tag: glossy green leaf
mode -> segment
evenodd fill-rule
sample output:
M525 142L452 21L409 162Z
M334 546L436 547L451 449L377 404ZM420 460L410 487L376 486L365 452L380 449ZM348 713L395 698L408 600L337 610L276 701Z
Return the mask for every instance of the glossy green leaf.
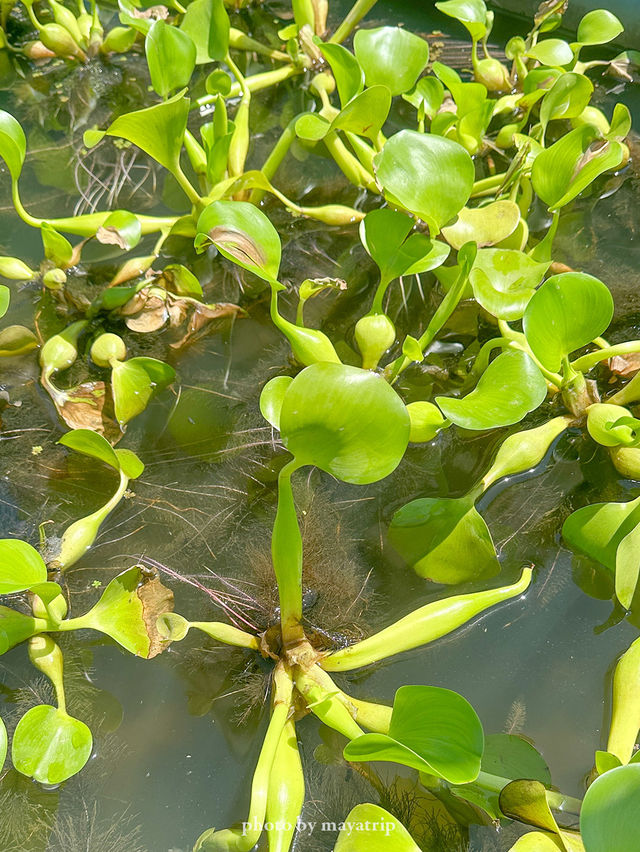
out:
M606 447L627 446L633 445L637 439L637 427L640 426L640 422L633 418L629 410L618 405L601 403L597 403L589 406L587 413L587 428L589 433L594 440Z
M520 837L513 846L510 847L509 852L556 852L559 850L566 852L566 848L558 836L554 834L534 831L525 834Z
M342 107L363 90L364 84L364 74L358 61L352 53L341 45L330 43L319 43L318 48L328 63L335 79L339 97Z
M203 292L201 284L194 274L186 267L180 264L169 264L162 269L161 280L162 284L169 290L177 295L190 297L198 299L203 296Z
M600 175L609 170L616 168L623 161L624 151L619 142L602 139L598 130L588 123L577 127L563 136L555 143L538 154L534 161L531 174L533 187L538 196L552 209L559 209L571 201Z
M446 498L423 498L411 501L394 514L389 530L389 540L393 547L419 575L438 583L453 584L495 576L500 569L491 535L484 520L473 506L473 501L466 497L456 499Z
M407 405L407 410L409 414L411 426L410 435L410 442L427 442L432 440L438 432L447 427L448 423L443 417L441 412L434 404L427 401L416 401Z
M18 539L0 539L0 595L9 594L26 590L37 584L45 582L47 578L46 566L38 552L29 544Z
M615 583L616 596L620 602L626 609L630 609L640 574L640 523L621 540L616 552Z
M437 233L442 226L454 218L465 205L471 193L474 179L474 168L472 159L466 150L456 142L435 135L403 130L388 139L382 151L375 158L378 179L386 192L410 211L425 220L433 232Z
M379 268L382 282L387 283L404 274L412 267L417 265L434 250L434 243L424 235L418 233L410 234L414 226L414 220L402 213L385 208L369 211L360 224L360 238L366 250Z
M26 154L26 138L20 123L9 113L0 109L0 156L5 162L8 168L13 182L17 181L21 173Z
M202 250L207 244L213 243L223 256L267 281L275 281L278 275L281 255L281 245L279 235L265 214L248 202L230 201L216 201L206 207L199 217L197 225L196 249Z
M357 30L354 39L354 54L364 73L366 86L385 85L393 95L398 95L411 89L426 66L429 58L429 47L426 41L405 29L398 27L387 26L378 28Z
M627 137L631 129L632 121L630 110L624 103L616 103L614 108L609 131L607 135L608 139L621 142Z
M593 85L589 79L581 74L569 72L559 77L543 98L540 108L540 120L544 130L551 120L575 118L581 114L589 102L593 91Z
M101 461L117 470L121 469L115 452L111 445L104 437L93 431L88 429L75 429L64 434L58 443L70 449Z
M344 826L341 830L333 852L420 852L420 847L416 844L407 830L394 816L379 806L368 803L359 804L351 810L343 822Z
M454 249L458 250L466 243L472 241L477 243L478 248L495 245L508 237L516 228L520 220L520 211L516 203L508 200L498 200L481 207L471 208L465 207L460 211L456 220L453 224L442 228L442 234L447 241Z
M483 374L474 390L461 399L437 397L435 401L448 419L462 428L474 430L489 429L513 424L521 421L529 412L534 410L544 401L547 392L546 383L539 369L528 354L520 350L510 350L501 354L492 362Z
M12 744L12 761L15 768L23 774L43 784L53 785L58 784L74 775L84 767L90 757L92 749L92 737L90 729L81 721L70 716L64 711L49 705L39 705L27 711L18 723L14 733Z
M370 371L340 364L324 362L311 365L296 376L285 393L280 414L280 427L283 442L299 463L314 465L344 481L359 484L374 482L390 474L400 462L408 444L410 428L409 416L401 399L382 377Z
M0 773L3 770L8 748L8 740L6 727L1 717L0 718Z
M545 281L530 300L524 314L523 329L532 352L547 369L557 371L561 368L563 359L604 333L612 319L614 306L610 290L598 279L585 273L571 272L553 276Z
M444 87L441 81L436 77L430 76L426 76L419 79L414 89L410 92L404 94L403 98L413 105L417 109L423 109L426 115L431 121L442 105L444 98Z
M73 249L69 241L55 230L49 223L43 221L40 230L45 257L53 262L56 266L64 268L68 266L72 257Z
M137 146L170 171L175 171L178 167L189 110L189 99L179 93L166 101L147 108L125 114L116 118L106 131L95 132L87 131L84 141L86 146L90 148L107 135L125 139Z
M18 280L25 281L33 279L37 273L25 264L21 259L13 257L0 256L0 276L13 280Z
M204 64L214 61L221 61L225 58L229 45L230 24L223 0L193 0L188 6L185 14L180 25L180 29L189 36L196 47L197 53L196 60L197 64Z
M0 319L6 314L10 303L10 289L4 285L0 285Z
M474 781L479 773L484 742L482 726L472 706L458 693L442 688L427 686L403 686L396 692L388 735L378 734L366 734L350 741L344 749L344 757L350 761L386 761L398 763L443 778L451 783L458 784Z
M620 759L615 755L607 751L597 750L595 753L595 765L597 773L601 775L612 769L622 765Z
M25 354L37 348L38 346L38 340L32 331L20 325L10 325L0 331L0 357L13 357Z
M624 31L623 25L613 13L606 9L595 9L586 13L578 25L577 38L578 42L585 45L592 45L603 44L613 40Z
M511 321L522 318L527 305L548 269L550 263L539 263L523 252L511 249L489 248L478 250L469 278L476 301L496 318Z
M259 403L262 416L276 429L280 430L280 414L285 394L293 380L291 376L276 376L265 385L262 390Z
M542 65L555 66L565 66L572 62L573 58L573 52L571 46L566 42L560 39L554 38L550 38L539 42L528 50L526 55L539 61Z
M133 214L124 210L116 210L109 215L96 233L96 239L103 244L111 244L119 246L124 251L128 251L135 247L141 239L142 229L139 219Z
M119 448L115 450L120 468L125 476L130 480L137 479L143 472L145 467L143 463L133 451L123 448Z
M514 780L503 788L500 795L500 810L509 817L552 833L558 833L558 828L547 801L545 787L539 780Z
M74 620L75 626L97 630L111 637L130 653L146 658L151 658L165 649L166 643L157 632L156 623L159 616L171 610L173 605L173 595L156 578L149 580L138 565L123 572L110 581L99 600L89 612Z
M388 115L391 105L391 95L386 85L374 85L354 97L335 118L331 125L331 129L348 131L375 141Z
M606 566L613 573L616 568L616 555L619 544L640 522L640 497L634 500L626 502L597 503L579 509L571 514L564 523L562 533L564 539L570 547L583 553Z
M487 11L484 0L444 0L444 2L439 2L435 3L436 8L447 15L456 19L462 23L468 31L474 40L482 38L487 31Z
M640 822L640 764L630 764L612 770L596 779L587 791L583 801L580 817L580 828L586 852L637 852L638 844L638 826Z
M166 97L173 91L187 86L196 64L196 46L188 34L183 30L166 23L163 19L159 19L154 22L145 39L145 52L153 88L162 97Z
M171 383L176 375L172 367L156 359L141 357L137 357L128 360L115 362L112 366L111 379L115 413L118 421L122 426L139 414L144 411L154 391L159 390Z
M518 735L501 733L485 736L485 747L482 760L482 771L497 776L513 780L525 778L539 781L546 786L550 786L552 780L548 765L544 759L532 744L524 738Z

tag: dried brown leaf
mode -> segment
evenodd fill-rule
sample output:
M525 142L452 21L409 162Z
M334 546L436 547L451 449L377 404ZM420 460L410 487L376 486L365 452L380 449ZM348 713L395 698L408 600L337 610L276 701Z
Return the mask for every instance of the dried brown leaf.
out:
M147 659L151 659L164 651L170 643L161 637L157 630L156 624L159 616L174 609L174 596L172 591L162 584L156 575L147 579L137 588L137 594L142 606L142 613L150 643Z
M190 317L186 331L183 337L179 340L171 344L172 348L177 349L181 348L191 343L198 337L200 332L208 326L213 320L225 317L238 317L246 315L243 309L232 303L220 303L211 305L197 304Z
M640 353L630 353L625 355L612 357L608 361L608 366L611 372L617 375L624 376L634 376L640 369Z
M88 381L64 392L64 402L60 403L54 399L58 412L63 420L71 429L84 428L94 431L106 438L111 444L115 444L122 437L122 433L111 412L112 406L112 401L104 381Z

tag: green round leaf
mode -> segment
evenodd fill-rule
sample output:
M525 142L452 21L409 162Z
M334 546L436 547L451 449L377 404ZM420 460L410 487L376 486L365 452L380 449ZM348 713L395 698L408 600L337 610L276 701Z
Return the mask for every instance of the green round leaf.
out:
M104 437L93 431L88 429L75 429L64 434L58 443L85 455L95 458L118 470L121 468L115 452L111 445Z
M47 580L47 574L46 567L39 553L29 544L18 539L0 539L0 595L9 594L26 590Z
M259 405L262 416L276 429L280 430L280 414L285 395L293 379L289 376L277 376L272 379L264 386L260 395Z
M570 547L583 553L604 565L612 572L616 570L616 553L620 543L640 522L640 498L631 501L593 504L579 509L571 514L564 523L562 530L563 537Z
M388 734L366 734L350 741L344 749L344 757L350 761L386 761L398 763L440 777L454 784L470 783L476 779L480 770L484 741L482 725L472 706L459 694L450 690L428 686L404 686L397 690Z
M565 66L572 62L573 58L573 52L571 46L566 42L560 39L550 38L539 42L534 46L530 48L526 55L539 61L541 64L551 66Z
M429 264L433 262L437 265L445 260L448 252L444 244L431 241L425 235L418 233L410 234L414 226L413 220L405 214L385 208L370 211L360 223L360 238L366 250L379 268L382 282L387 283L415 268L426 264L430 268Z
M336 84L341 103L343 107L354 97L362 91L364 84L364 77L362 69L358 61L351 52L341 45L329 43L321 43L317 46L331 68Z
M564 358L604 333L612 319L614 306L611 294L606 286L598 279L584 273L571 272L552 276L538 289L529 302L524 314L523 327L529 346L536 357L548 370L559 371Z
M404 826L391 814L377 805L366 803L358 805L351 810L344 821L344 826L341 830L333 852L420 852L420 849Z
M0 718L0 773L4 766L5 761L8 747L8 740L6 727L1 717Z
M335 130L339 129L369 138L375 141L388 115L391 105L391 95L388 88L384 85L375 85L367 89L353 98L334 119L331 125L331 129ZM359 32L372 32L368 30Z
M143 463L133 451L123 448L119 448L115 450L120 468L125 476L130 480L138 478L143 472L145 467Z
M539 781L546 786L551 786L551 774L545 760L531 743L521 736L509 734L492 734L485 737L485 746L482 761L482 771L492 775L513 780L525 778Z
M224 0L192 0L188 5L179 28L190 37L197 50L196 60L197 64L204 64L214 61L221 61L225 58L229 45L230 23L224 4Z
M292 381L285 394L280 413L280 429L284 444L300 464L314 465L344 481L359 484L374 482L390 474L400 462L408 444L410 429L409 416L401 399L382 377L370 371L340 364L321 362L307 367Z
M535 409L544 401L547 392L546 383L542 374L529 355L520 350L509 350L499 355L489 366L480 379L475 389L461 400L445 397L437 397L436 402L447 418L462 428L474 430L489 429L513 424L519 422L531 411Z
M216 201L206 207L198 219L197 227L196 248L202 249L208 242L213 243L222 255L263 279L269 281L275 281L278 275L281 255L281 247L279 235L265 214L249 202L229 201Z
M578 27L577 36L578 42L585 45L603 44L613 40L624 31L624 27L617 17L606 9L594 9L586 14L581 20Z
M388 139L382 151L376 157L377 176L384 190L410 211L424 219L432 230L437 233L442 226L454 218L465 205L471 193L474 180L474 168L472 159L466 150L456 142L436 135L403 130Z
M425 40L402 28L389 26L371 29L359 29L354 36L354 52L357 60L364 72L365 82L368 87L380 84L386 86L393 95L398 95L412 88L428 63L429 55L429 46Z
M468 31L474 40L482 38L487 31L487 11L484 0L445 0L434 5L445 14L456 19L462 23Z
M548 269L550 263L538 263L523 252L511 249L487 248L478 251L469 278L476 301L496 318L511 321L522 318L527 305Z
M81 721L73 718L66 713L50 705L41 705L31 709L20 719L14 733L12 744L12 761L15 768L23 774L34 779L40 783L51 785L59 784L80 771L88 761L92 750L92 737L90 729Z
M26 154L26 138L20 123L9 113L0 109L0 156L5 162L9 170L13 182L17 181L21 173Z
M38 347L38 342L36 337L31 330L19 325L10 325L0 331L0 357L13 357L25 354Z
M442 229L442 234L447 241L454 249L459 250L466 242L473 241L477 243L478 248L494 245L507 238L516 228L520 220L520 211L518 205L508 200L498 200L487 205L475 208L464 208L460 211L456 220L453 224Z
M145 51L152 84L156 92L162 97L166 97L173 91L187 86L196 64L196 46L188 34L184 30L168 24L161 18L154 22L145 38Z
M546 129L548 122L552 120L574 118L580 115L589 102L593 91L593 85L589 79L581 74L569 72L559 77L554 83L550 90L545 94L540 107L540 119L542 127Z
M640 822L640 764L631 764L615 768L596 779L587 791L583 801L580 818L580 829L586 852L637 852L638 844L638 826Z

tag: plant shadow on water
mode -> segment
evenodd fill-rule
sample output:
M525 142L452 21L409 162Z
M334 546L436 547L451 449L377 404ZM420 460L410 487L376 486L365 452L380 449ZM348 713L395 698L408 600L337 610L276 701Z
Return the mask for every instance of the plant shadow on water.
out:
M242 304L248 316L214 319L216 334L197 338L180 353L180 387L156 400L127 428L128 447L144 455L145 471L129 488L78 568L63 578L74 612L90 609L111 577L135 562L156 570L176 595L176 609L196 620L228 619L255 634L278 624L279 604L270 551L278 475L286 460L280 438L260 414L259 393L266 378L294 371L289 352L270 320L267 290L226 261L215 284L215 300ZM215 801L217 825L232 823L243 808L245 781L258 757L260 731L266 726L271 666L248 651L219 645L198 633L151 662L132 658L106 640L87 633L64 640L68 701L95 732L95 752L86 769L59 789L45 789L11 770L0 781L0 849L9 852L184 852L211 822L202 797ZM570 795L580 795L593 752L600 747L609 709L593 698L608 693L613 661L635 637L631 626L595 633L611 617L611 579L561 545L560 528L573 509L594 501L629 497L629 483L617 476L601 448L595 449L575 431L563 436L525 487L516 476L492 488L477 504L491 530L508 582L514 582L522 564L536 564L538 577L525 599L498 607L441 640L376 666L335 677L347 693L388 702L403 683L426 683L458 690L474 705L488 733L528 734L551 765L555 785ZM293 486L303 542L303 619L307 635L317 648L342 648L441 595L405 565L388 545L387 530L394 512L411 499L464 496L480 479L507 430L450 432L441 434L436 445L412 445L401 468L376 484L351 486L315 468ZM113 472L58 447L59 426L33 365L17 362L1 374L11 402L0 409L4 429L0 485L0 527L9 535L33 541L43 520L58 530L103 505L113 492ZM373 778L343 760L341 749L314 718L307 718L303 751L308 793L301 819L318 827L301 836L297 848L310 852L333 849L337 834L332 828L360 801L377 801L406 824L421 847L432 852L503 852L515 842L519 829L474 826L469 840L415 784L415 778L387 772ZM77 143L49 158L45 148L57 138L54 128L40 125L49 108L34 102L29 147L35 149L25 198L40 196L41 211L80 213L99 207L126 207L134 196L138 209L155 213L174 207L169 180L162 195L147 157L115 150L107 139L87 160ZM347 230L291 218L268 206L284 242L283 280L326 277L346 279L350 289L338 301L330 290L309 302L307 320L349 348L363 293L373 292L376 267ZM574 267L579 252L587 271L611 281L618 309L614 330L635 337L640 309L634 259L620 258L612 234L626 247L635 236L631 211L638 198L635 174L593 211L588 198L575 205L558 232L555 260ZM482 309L464 305L444 328L429 364L408 368L400 383L408 402L459 389L458 358L479 338L489 336ZM74 131L105 122L107 113L134 108L145 89L125 65L116 65L100 83L79 71L50 85L64 106L71 90L92 93L81 111L70 116ZM26 708L53 698L47 678L35 679L19 648L0 661L0 704L10 733ZM302 161L282 187L291 197L359 204L361 191L347 186L332 162ZM430 317L436 304L433 275L390 291L385 308L402 337L419 308ZM34 262L42 253L28 229L7 216L5 244ZM266 95L255 100L269 140L278 129L269 114L298 110L286 97L276 104ZM211 254L196 258L187 241L172 237L164 253L178 262L188 250L195 269L211 278ZM78 280L78 295L114 274L115 262L104 245L96 253L93 281ZM39 294L27 284L11 299L14 323L31 315ZM137 352L173 362L167 344L149 335ZM85 380L81 363L60 374L59 386L70 387ZM410 11L413 30L430 30L436 20ZM381 5L375 14L397 20L396 4ZM60 168L62 174L44 190L38 180ZM55 325L50 304L42 310L42 325ZM30 103L27 90L12 94L13 103ZM542 422L538 411L524 421L529 428ZM614 284L623 265L619 298ZM69 206L81 189L81 207ZM479 588L466 582L455 593Z

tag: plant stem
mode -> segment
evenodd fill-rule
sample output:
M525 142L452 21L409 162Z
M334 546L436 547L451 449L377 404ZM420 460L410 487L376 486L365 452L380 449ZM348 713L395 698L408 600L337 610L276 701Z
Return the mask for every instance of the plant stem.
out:
M634 340L606 347L587 354L570 363L574 371L582 372L586 372L601 361L617 356L640 352L640 340Z
M201 198L192 185L184 173L179 163L176 163L172 172L173 175L191 203L196 206L201 203Z
M245 78L246 88L253 93L263 90L304 72L306 68L292 65L288 65L271 71L258 73ZM194 101L191 107L192 110L202 107L215 102L217 94L203 96ZM232 85L229 93L227 99L237 97L242 94L241 83L237 82Z
M285 648L297 644L305 637L301 626L302 610L302 540L298 523L291 483L291 475L301 465L294 459L283 467L278 476L278 503L272 536L272 562L278 586L282 640Z
M295 124L299 116L297 114L288 124L280 136L263 165L261 171L266 178L271 181L285 157L296 137L295 132ZM255 189L251 191L250 200L253 204L258 204L264 196L265 190L259 189Z
M340 44L348 37L360 21L374 6L377 0L356 0L353 6L329 40L332 43Z
M364 701L354 698L338 688L328 673L317 666L312 670L312 675L316 681L322 685L327 691L336 693L337 698L347 707L359 725L377 733L388 733L391 718L392 708L386 705Z
M271 48L264 44L250 37L240 30L231 26L229 34L229 46L234 49L243 50L266 56L272 59L287 62L291 62L291 57L287 54L279 50Z
M471 198L480 197L493 194L495 190L501 186L507 176L506 172L497 174L475 181L472 188Z
M350 182L357 186L362 186L374 193L379 193L372 174L371 175L361 163L346 147L335 131L331 131L326 134L323 140L327 149L341 170Z
M320 718L322 722L342 734L350 740L361 736L364 732L355 721L350 711L339 698L339 690L327 690L313 674L313 669L307 673L299 667L295 667L294 678L296 687L303 697L309 710Z
M524 592L530 584L532 575L531 569L525 568L520 579L512 585L464 595L455 596L432 602L416 610L385 629L362 641L326 656L319 664L326 671L347 671L374 663L394 655L426 644L457 629L478 614L497 603L516 597Z
M223 622L190 622L189 626L200 630L212 638L225 644L255 650L259 650L259 641L257 637L250 634L245 631Z
M228 52L224 59L241 87L242 97L234 118L235 126L228 153L228 168L229 176L238 176L243 173L250 142L249 117L251 97L251 92L247 85L245 78Z

